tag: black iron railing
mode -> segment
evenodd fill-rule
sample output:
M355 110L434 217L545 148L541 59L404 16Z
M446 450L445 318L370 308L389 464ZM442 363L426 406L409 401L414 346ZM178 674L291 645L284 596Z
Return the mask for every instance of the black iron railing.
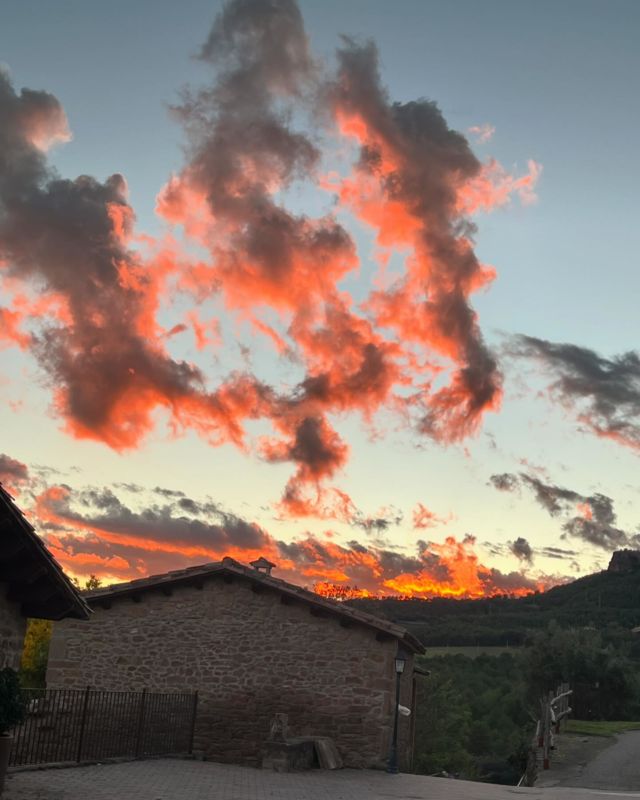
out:
M110 692L88 689L82 690L60 689L24 689L28 712L25 721L12 731L14 738L10 758L10 766L73 762L99 761L112 758L137 758L174 754L186 754L192 751L198 697L197 693L171 694L144 691L138 692Z

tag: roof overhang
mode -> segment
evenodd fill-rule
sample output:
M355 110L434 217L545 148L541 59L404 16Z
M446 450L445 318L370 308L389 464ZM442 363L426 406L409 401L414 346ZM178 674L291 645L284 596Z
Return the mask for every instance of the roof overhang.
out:
M68 617L87 620L91 611L28 521L15 504L12 498L0 483L0 582L8 585L7 599L20 605L22 616L36 618L58 620Z

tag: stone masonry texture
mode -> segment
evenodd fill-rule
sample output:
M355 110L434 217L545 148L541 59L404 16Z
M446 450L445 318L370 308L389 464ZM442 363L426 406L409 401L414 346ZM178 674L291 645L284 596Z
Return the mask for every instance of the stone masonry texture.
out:
M288 713L290 736L332 736L347 767L382 768L387 764L391 739L396 681L394 662L398 644L394 638L378 641L374 630L355 623L343 628L338 617L314 616L313 607L303 602L283 603L277 591L253 591L248 581L215 578L205 581L199 589L193 586L176 587L169 597L158 591L145 591L135 603L130 597L114 599L110 608L96 606L89 622L69 619L54 624L47 677L48 688L92 688L108 690L199 691L199 699L194 748L210 760L258 766L274 713ZM409 769L412 717L399 717L399 757L401 769ZM412 707L413 659L409 654L401 683L401 704Z
M26 627L26 621L21 612L19 604L10 602L6 598L8 588L5 583L0 583L0 668L9 667L17 670L19 666L21 657Z

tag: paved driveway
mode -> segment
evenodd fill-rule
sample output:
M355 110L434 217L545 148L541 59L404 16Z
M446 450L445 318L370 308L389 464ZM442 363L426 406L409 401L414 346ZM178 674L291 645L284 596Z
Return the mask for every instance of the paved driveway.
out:
M194 761L167 759L14 773L8 779L2 800L387 800L394 798L413 800L515 800L515 796L541 800L613 800L622 796L640 798L640 793L624 795L565 788L523 789L410 775L389 775L383 772L343 770L333 772L317 771L283 774L249 768Z
M607 746L591 758L585 759L585 763L579 765L579 769L568 775L560 774L556 785L564 786L583 787L604 790L640 791L640 731L631 731L620 735L614 740L605 740Z

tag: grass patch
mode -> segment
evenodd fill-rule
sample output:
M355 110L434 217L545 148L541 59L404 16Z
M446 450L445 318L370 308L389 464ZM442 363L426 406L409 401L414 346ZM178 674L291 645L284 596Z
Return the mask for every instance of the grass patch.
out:
M481 655L498 656L504 653L508 653L514 655L518 652L520 648L515 646L508 647L506 646L427 646L427 657L434 657L456 655L462 655L471 658L475 658Z
M610 737L627 731L640 729L640 721L586 721L569 719L566 724L565 732L574 734Z

